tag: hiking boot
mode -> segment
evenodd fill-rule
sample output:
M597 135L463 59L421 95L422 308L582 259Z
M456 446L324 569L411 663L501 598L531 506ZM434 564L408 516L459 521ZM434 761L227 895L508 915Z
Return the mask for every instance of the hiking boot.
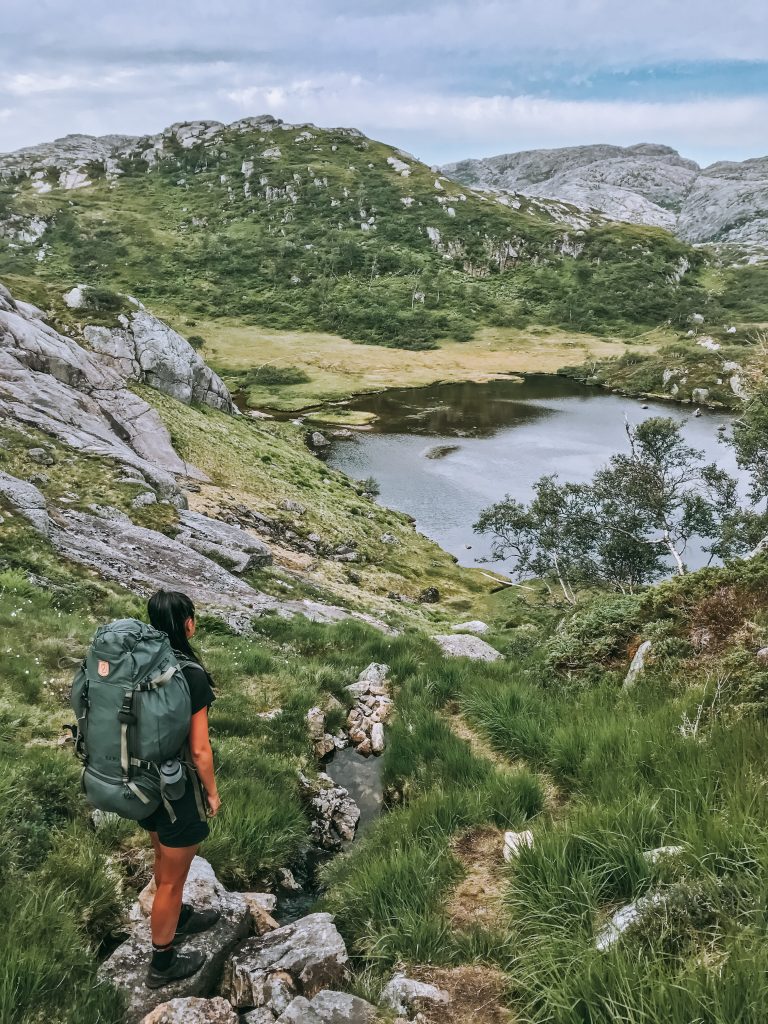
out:
M191 976L201 969L206 961L205 955L201 951L193 950L188 953L179 953L175 949L169 966L163 970L153 967L150 962L145 979L146 986L151 989L156 989Z
M220 918L220 911L214 909L196 910L184 903L181 918L184 922L177 926L173 941L177 943L190 936L206 931L215 925Z

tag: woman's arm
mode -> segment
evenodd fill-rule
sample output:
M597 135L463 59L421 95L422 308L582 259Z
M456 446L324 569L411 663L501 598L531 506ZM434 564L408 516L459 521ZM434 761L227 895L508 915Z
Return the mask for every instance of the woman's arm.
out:
M189 737L190 754L205 790L209 807L211 814L215 816L221 805L215 777L212 751L210 743L208 725L208 708L204 707L192 716Z

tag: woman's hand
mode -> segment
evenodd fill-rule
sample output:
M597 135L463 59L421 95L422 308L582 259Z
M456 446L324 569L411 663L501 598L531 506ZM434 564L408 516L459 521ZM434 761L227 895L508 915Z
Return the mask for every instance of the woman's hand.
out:
M206 794L209 816L214 817L217 815L221 807L221 800L218 792L210 795Z

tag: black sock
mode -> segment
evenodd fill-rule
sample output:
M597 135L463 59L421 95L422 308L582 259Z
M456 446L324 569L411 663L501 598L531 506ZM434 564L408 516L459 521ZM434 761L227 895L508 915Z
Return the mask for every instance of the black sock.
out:
M177 925L177 929L185 925L193 913L193 907L188 904L183 903L181 909Z
M172 942L166 945L158 945L152 942L152 955L151 966L158 970L166 970L170 965L173 959L174 949Z

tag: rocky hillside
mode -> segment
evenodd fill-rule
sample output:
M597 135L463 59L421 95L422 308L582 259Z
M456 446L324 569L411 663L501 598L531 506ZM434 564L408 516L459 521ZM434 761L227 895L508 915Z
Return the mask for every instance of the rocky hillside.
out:
M356 340L419 348L443 338L467 339L482 325L558 324L576 330L637 330L680 317L705 303L701 258L687 245L661 231L606 223L562 201L490 193L462 185L409 155L348 128L329 129L287 124L265 115L225 125L213 121L176 124L157 135L140 138L74 136L0 157L0 271L24 289L33 277L66 291L78 282L102 290L101 308L111 307L110 291L134 295L152 309L194 320L227 317L264 327L322 330ZM680 161L679 174L693 173Z
M768 247L768 156L740 162L719 162L704 168L664 145L640 144L624 148L605 144L511 153L478 160L469 159L445 166L445 173L471 187L499 194L559 200L587 211L595 211L609 220L650 225L667 229L687 242L732 245L748 252L765 252Z

